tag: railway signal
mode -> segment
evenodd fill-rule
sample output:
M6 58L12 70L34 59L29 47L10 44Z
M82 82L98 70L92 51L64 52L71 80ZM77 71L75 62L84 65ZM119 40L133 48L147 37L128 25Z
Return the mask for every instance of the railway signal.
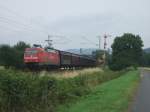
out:
M104 61L104 68L106 64L106 54L107 42L107 38L112 36L110 35L104 34L104 53L103 57Z

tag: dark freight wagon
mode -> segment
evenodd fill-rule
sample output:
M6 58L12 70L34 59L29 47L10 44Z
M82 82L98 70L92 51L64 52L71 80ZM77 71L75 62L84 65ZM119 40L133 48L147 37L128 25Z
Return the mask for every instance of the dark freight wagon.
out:
M72 63L72 54L68 52L62 51L60 51L60 58L61 62L60 62L62 67L71 67Z
M72 54L72 66L75 67L79 67L80 65L80 55L74 54Z

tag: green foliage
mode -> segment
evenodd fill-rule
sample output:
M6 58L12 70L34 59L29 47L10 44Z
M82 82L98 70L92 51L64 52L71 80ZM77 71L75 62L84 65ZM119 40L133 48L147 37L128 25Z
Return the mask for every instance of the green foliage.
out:
M135 66L136 68L140 62L142 55L142 51L143 43L140 36L131 34L130 33L126 33L122 36L118 37L115 38L113 45L112 43L112 48L113 52L112 53L112 57L109 63L109 67L113 70L120 70L126 68L130 66Z
M16 60L15 64L16 62L15 67L18 68L22 68L24 64L23 60L25 48L29 48L30 46L31 45L24 43L26 42L21 41L19 42L15 45L14 45L13 49L14 48L16 55L15 56Z
M15 60L16 60L14 56L15 56L15 50L11 47L8 45L1 45L0 48L0 64L6 67L7 68L11 67L9 66L14 66L15 62Z
M0 64L6 68L12 67L19 68L23 67L23 57L25 48L30 47L29 45L24 42L21 41L19 42L15 45L12 47L8 45L1 45L0 48Z
M51 108L52 111L53 109L52 104L51 106L52 100L53 97L54 99L53 92L55 90L51 91L56 81L52 78L48 78L44 77L42 78L35 76L31 75L25 75L20 72L14 72L10 71L6 72L5 71L1 71L0 76L0 111L3 112L28 112L37 112L35 111L42 112L42 111L46 112L46 109ZM55 100L53 100L53 103L55 103Z
M113 79L120 76L123 72L115 72L109 71L101 73L99 72L79 74L81 75L73 78L63 79L56 79L51 77L45 76L41 77L34 74L15 71L10 70L4 71L6 70L1 70L0 73L0 111L3 112L54 112L55 110L57 105L66 103L70 101L75 100L81 96L88 94L91 90L92 87L103 82Z

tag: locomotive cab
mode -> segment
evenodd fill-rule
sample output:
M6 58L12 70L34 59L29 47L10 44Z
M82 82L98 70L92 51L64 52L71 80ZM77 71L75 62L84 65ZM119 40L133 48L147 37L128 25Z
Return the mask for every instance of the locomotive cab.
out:
M32 63L39 62L39 53L41 53L43 51L42 48L27 48L25 49L24 58L24 62L27 63Z
M32 48L26 48L24 55L24 61L25 65L29 68L40 68L38 67L50 68L59 67L60 65L60 60L59 51L54 49L48 48L43 49L45 48L43 48L36 47Z

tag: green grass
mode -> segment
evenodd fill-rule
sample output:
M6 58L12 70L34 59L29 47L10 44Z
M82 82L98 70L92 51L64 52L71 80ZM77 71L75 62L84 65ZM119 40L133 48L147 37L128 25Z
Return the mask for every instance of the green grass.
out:
M2 66L0 66L0 70L4 69L4 67Z
M118 78L102 84L95 87L89 95L82 97L76 102L75 102L71 104L60 105L57 111L60 112L126 112L130 103L135 90L138 84L139 80L139 71L131 71Z

